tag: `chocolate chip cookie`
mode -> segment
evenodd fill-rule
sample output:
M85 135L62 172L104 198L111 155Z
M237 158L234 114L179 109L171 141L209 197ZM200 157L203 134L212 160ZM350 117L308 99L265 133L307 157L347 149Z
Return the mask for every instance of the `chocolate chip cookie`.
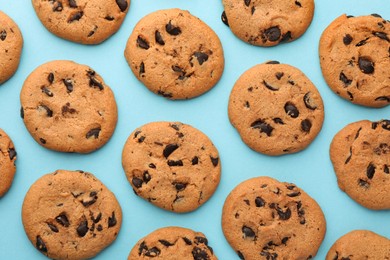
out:
M294 67L274 61L271 61L264 64L256 65L242 74L235 84L230 95L228 111L230 121L239 133L242 139L249 147L258 152L269 155L279 155L298 152L308 146L318 134L322 127L324 116L324 106L319 92L313 84L301 71Z
M130 0L32 0L33 6L38 17L44 26L52 33L67 40L84 44L97 44L102 42L118 31L127 13L130 4Z
M339 187L345 192L354 200L365 207L372 209L390 209L390 172L390 120L384 120L377 122L371 122L367 120L352 123L346 126L335 135L330 147L330 157L336 174Z
M179 259L208 260L216 260L217 258L214 254L212 248L208 245L208 241L204 234L200 232L196 232L190 229L179 227L164 227L156 230L138 241L131 251L128 257L128 260L146 259L154 259L175 260Z
M259 0L223 0L224 10L222 17L222 21L229 26L232 32L240 39L253 45L264 46L273 46L281 43L293 41L301 36L308 28L312 20L314 13L314 0L271 0L267 1Z
M1 84L10 78L16 71L19 65L23 44L23 38L21 33L17 25L11 18L1 11L0 12L0 74L0 84Z
M220 179L221 164L217 150L207 136L198 130L188 125L177 122L151 122L135 130L129 137L124 147L122 155L122 164L127 178L137 195L157 206L164 209L176 212L188 212L196 209L210 198L218 186Z
M104 82L102 78L90 67L69 61L52 61L40 66L31 73L25 81L20 94L21 106L21 115L28 130L34 139L41 145L49 149L65 152L89 153L103 146L113 134L117 120L117 107L113 92Z
M346 234L337 240L330 249L326 257L326 260L365 259L390 259L390 240L375 233L371 231L365 230L355 230Z
M1 129L0 130L0 186L0 197L2 197L10 188L13 181L16 170L15 163L17 154L12 141L8 135Z
M148 89L157 94L170 99L186 99L195 97L204 93L213 87L219 80L222 74L224 67L224 60L222 46L218 37L211 28L198 18L192 15L187 11L176 9L169 9L167 10L160 10L147 15L138 22L128 40L125 52L125 57L130 67L134 74Z
M25 231L32 244L43 254L50 258L59 259L84 259L93 257L109 245L116 239L122 223L122 215L121 208L114 194L92 174L80 171L57 170L53 173L45 175L36 181L30 188L25 197L22 208L22 219Z
M322 34L319 47L320 60L322 72L325 79L330 88L337 94L343 98L353 103L371 107L384 107L390 103L390 22L376 14L356 17L342 15L332 22Z
M240 259L250 260L261 259L309 259L315 256L323 240L326 230L326 223L323 212L318 204L308 195L304 191L293 184L289 183L283 183L268 177L256 177L243 182L236 187L228 196L223 207L222 218L222 229L227 240L232 247L237 253Z

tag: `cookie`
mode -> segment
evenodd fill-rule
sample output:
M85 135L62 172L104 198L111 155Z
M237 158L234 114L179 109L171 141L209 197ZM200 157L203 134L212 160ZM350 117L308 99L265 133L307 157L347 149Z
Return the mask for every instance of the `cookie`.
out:
M159 228L138 241L131 251L128 257L128 260L146 259L155 259L174 260L178 259L209 260L216 260L217 258L214 254L212 248L208 245L208 241L204 234L200 232L196 232L190 229L179 227L172 227Z
M337 240L330 249L327 254L326 260L359 259L369 259L373 260L378 259L390 259L390 240L375 233L371 231L365 230L355 230L346 234Z
M7 80L15 73L19 65L22 51L23 43L23 38L21 33L17 25L11 18L1 11L0 12L0 68L0 84L4 83Z
M218 37L211 28L198 18L192 15L187 11L176 9L169 9L167 10L160 10L147 15L138 22L128 40L125 51L125 57L130 67L134 74L148 89L157 94L170 99L186 99L195 97L200 95L211 89L219 80L222 74L224 67L224 59L222 46Z
M85 44L98 44L102 42L118 31L127 13L130 4L130 0L32 0L33 6L38 17L44 26L52 33L64 39L75 42Z
M38 67L31 73L25 81L20 94L21 106L21 116L28 130L34 139L41 145L49 149L65 152L89 153L103 146L113 134L117 120L117 107L113 92L96 72L88 66L75 63L71 61L52 61Z
M274 61L263 64L257 65L242 74L235 84L231 92L229 101L228 112L230 121L237 130L244 142L252 149L258 152L269 155L279 155L298 152L306 147L311 143L321 130L324 118L324 106L319 92L313 84L301 71L294 67Z
M326 223L323 212L318 204L308 195L304 191L293 184L289 183L283 183L268 177L257 177L245 181L238 185L228 196L223 206L222 219L222 227L224 235L231 246L237 253L240 259L250 260L261 259L309 259L315 256L323 240L326 230Z
M337 179L339 188L350 196L354 200L363 206L368 208L377 210L384 209L390 209L390 172L390 120L384 120L377 122L371 122L367 120L352 123L346 126L335 135L330 146L330 156Z
M390 22L385 20L376 14L368 16L363 16L355 17L342 15L336 19L326 28L321 37L319 47L320 62L323 76L331 89L337 94L343 98L353 103L370 107L384 107L390 103Z
M15 163L17 154L12 141L8 135L0 128L0 152L1 150L0 157L0 197L4 196L11 186L13 181L16 170Z
M268 1L252 0L222 0L224 11L222 15L222 21L229 26L232 32L240 39L253 45L264 46L273 46L281 43L293 41L301 36L308 28L312 20L314 13L314 0L274 0Z
M84 259L93 257L109 245L116 239L122 223L122 215L121 208L114 194L90 172L58 170L56 172L42 176L31 186L24 199L22 210L22 219L25 231L32 244L43 254L52 259Z
M142 126L134 131L129 137L124 146L122 156L122 163L127 179L132 186L136 194L155 205L166 210L177 212L187 212L195 210L210 198L219 184L221 167L218 151L206 135L191 126L177 122L153 122Z

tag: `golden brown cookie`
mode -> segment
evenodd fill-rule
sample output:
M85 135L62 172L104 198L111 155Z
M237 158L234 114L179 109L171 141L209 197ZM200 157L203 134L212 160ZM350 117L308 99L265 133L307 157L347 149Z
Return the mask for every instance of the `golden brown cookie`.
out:
M198 130L188 125L177 122L153 122L136 129L129 137L124 147L122 155L122 164L127 178L137 195L157 206L164 209L176 212L187 212L195 210L209 199L215 191L220 181L220 176L221 166L217 150L207 136Z
M367 120L352 123L346 126L335 135L330 146L330 156L340 189L347 193L351 198L363 206L372 209L380 210L381 209L390 209L390 120L384 120L377 122L371 122Z
M102 78L90 67L69 61L52 61L40 66L31 73L25 81L20 94L21 106L21 115L28 130L34 139L41 145L49 149L65 152L89 153L101 147L109 140L113 133L117 122L117 107L113 92L104 82Z
M390 23L376 14L356 17L342 15L333 21L326 29L323 33L320 40L319 50L321 67L324 78L331 89L337 94L343 98L353 103L371 107L382 107L388 105L390 101Z
M204 93L213 87L219 80L222 74L224 67L224 60L222 46L218 37L211 28L198 18L192 15L187 11L176 9L170 9L166 10L160 10L147 15L138 22L128 40L125 52L125 57L135 76L150 90L155 93L171 99L186 99L195 97Z
M1 150L0 157L0 197L4 196L11 186L13 181L16 170L15 161L16 163L16 156L17 154L12 141L8 135L0 128L0 152Z
M43 254L52 259L85 259L93 257L109 245L116 239L122 223L122 215L121 208L114 194L102 183L89 172L58 170L53 173L45 175L39 179L31 186L24 199L22 210L22 219L25 231L32 244Z

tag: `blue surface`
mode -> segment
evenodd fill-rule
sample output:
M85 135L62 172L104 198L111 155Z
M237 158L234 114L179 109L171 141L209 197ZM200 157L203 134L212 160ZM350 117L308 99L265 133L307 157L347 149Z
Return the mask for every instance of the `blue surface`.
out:
M255 176L267 175L283 181L292 182L302 188L318 202L324 211L327 222L327 233L316 259L323 259L333 242L342 235L354 229L368 229L390 238L390 211L372 211L360 206L339 190L329 157L329 145L335 133L349 123L363 119L376 120L389 117L390 107L379 109L367 108L351 104L335 95L327 86L321 74L318 56L318 42L321 34L328 24L341 14L361 15L377 13L390 20L390 0L357 0L351 1L329 0L317 0L314 19L306 34L294 42L270 48L262 48L249 45L236 38L220 19L223 8L221 1L197 0L186 1L178 0L133 0L128 14L119 32L102 44L95 46L85 46L60 39L48 32L40 23L29 0L2 0L0 4L0 9L9 15L17 22L24 36L24 45L20 67L14 77L0 87L0 125L13 139L18 153L17 162L17 172L11 189L0 201L0 259L46 259L34 247L26 237L21 220L21 208L24 196L31 184L44 174L60 169L81 169L93 173L115 193L123 209L123 225L117 240L95 259L125 259L136 241L159 227L177 225L204 232L219 259L239 259L224 238L220 223L222 206L227 195L240 182ZM27 131L19 114L20 105L19 96L22 84L31 71L43 63L58 59L69 59L90 66L98 72L115 93L119 111L119 118L116 130L110 142L94 153L85 155L58 153L43 148L35 142ZM122 148L128 136L135 128L148 122L160 120L179 121L190 124L207 134L219 150L222 164L222 179L214 197L193 213L177 214L162 210L135 196L125 177L121 164ZM323 97L325 105L325 119L322 131L312 144L300 153L278 157L271 157L256 153L243 144L236 131L229 122L227 114L228 97L235 81L247 69L266 60L277 60L298 67L314 82ZM127 39L137 21L150 12L174 7L186 9L210 25L220 37L224 48L226 64L224 73L219 83L205 95L186 101L169 101L148 91L133 75L124 58L123 53Z

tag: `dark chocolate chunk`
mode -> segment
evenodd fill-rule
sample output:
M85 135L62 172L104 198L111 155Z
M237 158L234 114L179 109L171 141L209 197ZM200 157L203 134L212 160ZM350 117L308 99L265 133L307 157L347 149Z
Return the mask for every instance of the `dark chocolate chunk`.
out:
M70 108L70 103L65 103L67 104L63 106L61 110L62 111L62 115L65 116L66 112L67 113L73 114L77 112L76 109L72 108Z
M301 121L301 130L307 133L309 133L312 126L312 124L310 120L308 119L303 119L305 120Z
M315 110L317 108L317 104L314 101L311 96L312 95L311 92L309 92L305 94L303 99L306 107L312 110Z
M98 230L96 231L100 231L99 232L103 230L103 228L101 224L99 224L96 229Z
M197 156L194 156L192 159L192 165L194 165L198 164L198 160L199 160Z
M99 128L95 128L90 130L86 135L87 140L88 139L93 136L96 140L99 136L99 134L101 130L100 126Z
M155 32L155 40L158 44L163 45L165 45L165 43L159 31L157 29Z
M226 13L224 10L221 15L221 19L224 24L229 27L228 19L226 15Z
M104 19L108 20L109 21L113 21L115 18L111 16L109 16L107 15Z
M371 128L375 130L377 128L378 124L378 122L372 122L372 124Z
M98 81L94 76L88 75L90 79L89 84L90 87L97 87L100 89L98 90L103 90L104 88L104 87L101 82Z
M63 79L63 82L66 87L68 93L72 92L73 91L73 87L72 80L70 79Z
M156 247L154 247L150 249L145 252L145 256L151 257L155 257L159 255L160 255L161 251Z
M144 62L141 62L139 69L139 75L146 73L145 72L145 67Z
M284 75L284 73L282 72L277 72L275 75L278 80L280 80Z
M47 78L50 84L52 84L54 81L54 74L53 73L49 73L48 78Z
M65 227L69 227L70 224L68 219L65 213L62 213L56 217L55 220L60 224Z
M349 91L347 91L347 93L349 97L350 100L353 100L354 99L353 94Z
M156 167L156 165L152 163L150 163L149 166L149 168L155 169Z
M144 171L143 176L143 182L147 183L151 180L151 176L148 171Z
M390 131L390 120L383 120L381 121L382 127L385 131L386 130Z
M167 93L163 91L159 90L157 93L157 94L167 98L171 98L174 96L170 93Z
M20 116L23 120L24 118L24 110L22 106L20 109Z
M284 107L284 109L287 114L288 115L293 118L297 118L299 115L299 111L296 106L292 103L291 102L287 102Z
M46 144L46 140L42 138L40 138L40 141L42 144Z
M132 183L136 188L140 188L142 186L143 182L143 180L139 178L135 177L133 177L132 182Z
M346 85L344 86L349 86L352 82L352 80L347 78L347 76L342 72L340 72L339 79L340 80Z
M377 101L382 101L389 102L390 104L390 96L382 96L378 97L374 100Z
M279 27L275 26L269 28L264 31L265 36L269 41L273 42L278 41L281 35L281 31L280 31Z
M108 218L108 228L115 226L117 223L116 216L115 218L115 213L113 210L111 217Z
M290 208L288 208L284 211L278 206L274 205L276 206L272 207L276 209L277 213L279 216L280 220L288 220L291 216L291 212ZM271 207L272 204L269 206Z
M254 231L249 227L245 226L243 226L242 229L242 231L244 238L255 238L255 236L256 236Z
M136 40L138 47L139 47L143 49L148 50L149 48L150 47L148 42L140 36L138 36L137 38L137 42Z
M353 39L351 35L350 34L346 34L343 38L343 42L345 45L349 45L352 41Z
M90 197L93 197L89 200L85 201L83 199L82 203L84 207L87 207L94 204L97 200L99 198L95 195Z
M52 9L54 12L61 12L63 10L63 6L61 1L55 1Z
M127 0L116 0L116 2L118 6L122 12L126 11L126 10L128 6Z
M88 231L89 230L88 225L88 224L87 220L82 220L84 221L81 221L79 225L76 230L77 230L77 234L81 237L84 237Z
M180 183L176 182L178 183L173 183L173 186L174 184L176 190L179 191L181 191L185 189L187 185L188 184L182 183Z
M298 7L302 7L301 3L299 1L295 1L295 5L300 6Z
M285 194L289 197L296 197L300 195L301 194L300 191L296 191L291 193Z
M70 7L73 8L77 8L77 4L75 0L68 0L69 4Z
M281 39L280 42L283 43L290 41L292 39L291 32L291 31L286 32L288 33L283 34Z
M244 0L245 5L248 6L250 5L251 1L252 0Z
M4 30L3 29L0 33L0 37L1 41L4 41L5 40L7 36L7 32Z
M358 184L359 186L367 189L371 186L370 185L366 180L360 179L359 178Z
M177 161L173 160L168 160L167 164L169 164L167 165L172 167L179 166L183 166L183 164L182 160L175 160Z
M381 18L383 17L378 14L374 13L372 14L371 15L371 16L379 18Z
M378 37L379 38L388 42L390 42L390 40L387 35L386 33L382 32L373 32L374 36Z
M44 109L45 111L46 109L46 113L48 117L52 117L53 115L53 111L45 105L40 105L40 107Z
M265 201L260 197L256 197L255 199L255 203L256 207L264 207L265 205Z
M279 90L280 89L269 84L264 80L263 81L264 86L270 90L275 91Z
M9 148L8 151L9 156L10 160L13 160L16 156L17 154L14 148Z
M372 179L374 176L376 168L374 164L370 163L367 168L366 173L367 177L370 179Z
M160 243L167 247L175 245L173 244L175 243L170 243L170 242L166 240L161 239L157 241L161 242Z
M288 83L291 85L295 85L295 82L291 80L288 80Z
M44 241L42 239L39 235L36 238L36 248L40 251L46 253L48 252L47 248Z
M146 137L145 136L141 136L138 140L138 143L142 143L144 141Z
M242 260L246 260L245 259L243 255L240 251L237 251L237 253L238 257Z
M179 148L180 147L176 144L169 144L164 148L163 152L163 156L166 158L168 158L175 150Z
M57 227L53 224L49 223L47 223L48 226L53 232L58 233L59 231Z
M71 23L75 21L79 21L82 17L84 13L82 12L84 11L80 11L80 12L75 13L69 17L68 22L69 23Z
M208 241L207 238L199 236L197 236L193 239L195 239L195 243L198 244L203 244L208 245Z
M390 173L389 168L389 166L388 165L384 165L384 170L383 168L384 173L389 174Z
M196 260L209 260L210 258L207 252L204 250L198 247L194 247L192 251L193 259Z
M141 242L141 243L138 249L138 254L139 256L143 253L144 249L146 252L148 249L147 244L146 246L145 241Z
M182 238L187 245L192 245L192 241L186 237L182 237Z
M195 52L193 55L197 58L199 65L201 65L206 61L207 61L209 56L208 55L208 54L201 52Z
M219 158L218 157L214 158L215 157L210 156L211 161L214 167L216 167L217 166L219 162Z
M52 97L53 97L53 93L45 86L42 86L41 89L43 94L44 92L47 96Z
M266 134L267 136L271 136L271 134L274 128L270 125L264 121L260 119L258 120L257 120L251 124L251 127L255 129L260 129L260 132L262 132Z
M269 61L265 63L267 64L281 64L279 63L281 62L277 61L273 60L275 61Z
M95 223L97 223L101 220L102 214L100 211L96 218L92 217L92 221Z
M366 56L362 56L364 57L359 57L358 62L359 67L362 72L366 74L372 74L374 71L374 64L372 60L368 57Z
M175 26L171 24L171 19L168 24L166 24L165 28L167 32L171 35L177 36L178 35L181 33L181 29L180 28Z
M285 125L283 124L285 124L281 118L274 118L273 121L277 124Z

